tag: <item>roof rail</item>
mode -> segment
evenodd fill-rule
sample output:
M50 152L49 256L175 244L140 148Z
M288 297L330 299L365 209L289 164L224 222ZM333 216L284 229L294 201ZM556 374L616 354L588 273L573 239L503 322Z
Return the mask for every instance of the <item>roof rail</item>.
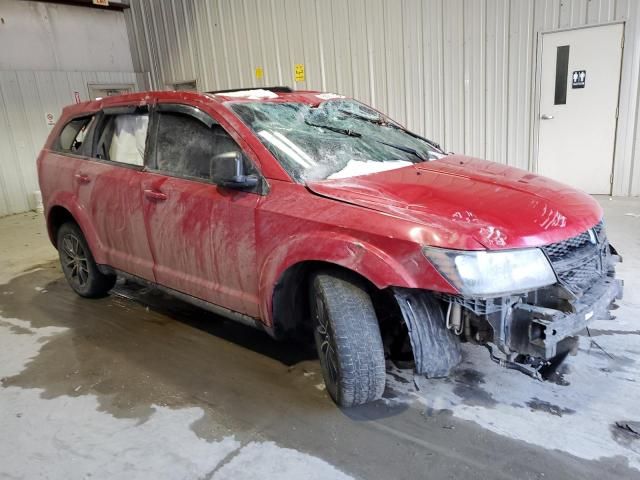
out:
M259 87L239 88L235 88L222 90L210 91L204 92L210 94L219 94L235 92L239 91L252 90L260 89L263 90L271 91L275 93L290 93L295 91L289 87L285 86L272 86L270 87Z

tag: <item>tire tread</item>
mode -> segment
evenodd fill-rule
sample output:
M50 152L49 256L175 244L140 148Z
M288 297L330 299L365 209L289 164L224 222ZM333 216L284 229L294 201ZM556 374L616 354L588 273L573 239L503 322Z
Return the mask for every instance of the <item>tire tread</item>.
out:
M337 272L317 274L312 281L314 292L324 297L326 310L334 332L335 346L338 359L338 383L336 403L344 407L348 407L367 403L381 398L384 391L386 377L384 351L377 318L371 299L362 285L357 281Z

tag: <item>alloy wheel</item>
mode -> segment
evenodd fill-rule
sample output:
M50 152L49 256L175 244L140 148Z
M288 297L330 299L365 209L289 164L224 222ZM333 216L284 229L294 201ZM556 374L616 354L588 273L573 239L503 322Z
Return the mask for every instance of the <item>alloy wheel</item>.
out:
M80 241L75 235L68 234L63 237L62 251L63 255L63 264L69 278L77 287L82 288L87 285L89 278L88 257Z
M331 327L326 316L324 303L321 298L317 298L316 303L316 334L318 338L320 363L327 375L330 382L335 386L338 380L337 357L336 353L334 349L334 345Z

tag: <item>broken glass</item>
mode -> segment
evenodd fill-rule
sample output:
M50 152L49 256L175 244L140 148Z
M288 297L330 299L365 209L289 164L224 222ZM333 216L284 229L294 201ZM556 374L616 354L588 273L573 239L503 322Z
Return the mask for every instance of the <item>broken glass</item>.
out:
M346 99L331 99L315 105L299 102L239 102L231 104L231 109L258 137L265 146L296 181L301 182L338 178L344 178L398 168L442 157L443 153L436 144L408 131L392 120L360 102Z

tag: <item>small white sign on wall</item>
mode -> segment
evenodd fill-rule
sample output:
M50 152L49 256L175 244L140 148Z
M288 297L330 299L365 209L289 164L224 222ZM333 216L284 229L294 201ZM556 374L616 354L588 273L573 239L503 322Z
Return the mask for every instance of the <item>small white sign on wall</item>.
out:
M47 112L49 113L45 113L45 119L47 126L51 126L55 125L56 122L55 117L53 113Z

